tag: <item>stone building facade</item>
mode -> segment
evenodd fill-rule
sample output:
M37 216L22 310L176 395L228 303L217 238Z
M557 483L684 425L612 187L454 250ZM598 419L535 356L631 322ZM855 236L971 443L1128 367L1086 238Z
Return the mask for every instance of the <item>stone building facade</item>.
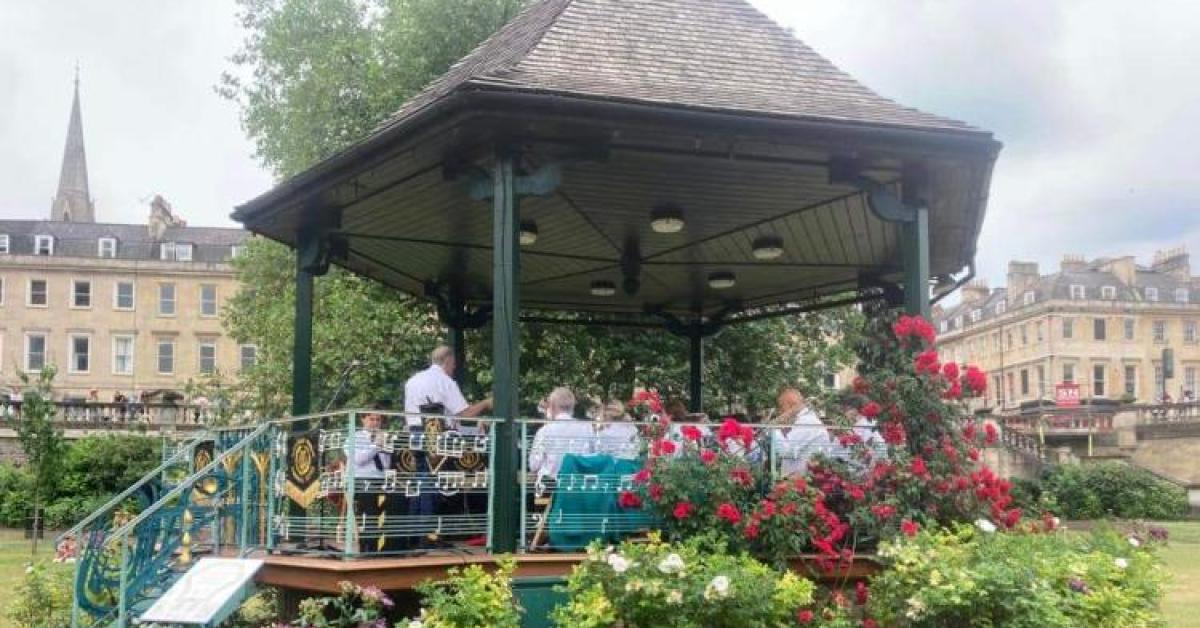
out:
M1077 383L1081 397L1150 403L1161 399L1164 390L1174 401L1195 396L1200 375L1200 280L1191 274L1189 256L1184 249L1157 252L1150 266L1138 264L1132 256L1089 260L1075 256L1064 257L1056 273L1042 275L1036 263L1012 261L1009 265L1005 286L989 290L987 284L978 281L963 288L960 304L934 310L934 322L939 332L939 349L944 359L977 364L989 371L991 379L986 404L1005 410L1014 410L1023 402L1054 399L1056 384ZM1166 347L1173 351L1173 377L1165 379L1162 358Z
M154 197L147 225L94 223L93 202L88 191L77 83L59 186L51 207L50 220L0 220L0 394L19 385L19 373L37 371L45 365L57 366L56 389L64 398L86 398L94 390L100 401L111 401L117 391L129 396L146 391L184 391L188 383L230 378L257 357L254 346L239 346L225 334L220 320L223 303L239 289L229 262L247 237L243 230L187 226L161 197Z

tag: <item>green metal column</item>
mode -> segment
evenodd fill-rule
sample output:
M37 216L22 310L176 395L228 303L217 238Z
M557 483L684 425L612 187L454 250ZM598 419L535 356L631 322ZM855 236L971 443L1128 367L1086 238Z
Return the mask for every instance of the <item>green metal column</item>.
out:
M313 261L318 255L319 241L315 234L307 230L302 230L298 239L296 251L295 317L294 326L293 367L293 389L292 412L293 416L309 414L311 405L311 367L314 277Z
M493 240L494 244L493 339L493 388L494 416L504 420L496 426L495 453L492 468L493 505L490 513L493 551L499 553L515 551L518 542L519 506L516 427L518 397L517 380L519 369L519 209L515 186L515 151L501 148L497 153L493 176Z
M916 207L913 221L904 223L903 227L905 270L904 268L905 307L907 314L918 315L928 318L930 314L929 283L930 272L928 210L923 207Z
M703 380L703 338L699 325L694 325L689 331L689 340L690 344L689 361L690 372L689 383L689 411L694 412L703 412L702 388Z

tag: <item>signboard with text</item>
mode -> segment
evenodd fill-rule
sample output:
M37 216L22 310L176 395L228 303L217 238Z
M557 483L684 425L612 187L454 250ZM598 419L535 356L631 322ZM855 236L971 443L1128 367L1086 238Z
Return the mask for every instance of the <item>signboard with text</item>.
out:
M1074 383L1061 383L1056 385L1055 390L1055 397L1056 405L1060 407L1071 407L1080 405L1080 388L1078 384Z

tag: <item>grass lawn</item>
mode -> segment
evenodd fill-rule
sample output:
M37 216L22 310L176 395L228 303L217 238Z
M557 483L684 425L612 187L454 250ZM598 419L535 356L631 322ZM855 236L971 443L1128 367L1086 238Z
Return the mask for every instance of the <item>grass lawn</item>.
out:
M1200 522L1181 522L1164 524L1170 533L1169 546L1163 554L1166 564L1172 575L1163 604L1164 615L1170 626L1187 626L1200 627Z
M3 616L15 590L23 578L25 566L31 559L30 548L30 541L24 538L21 530L0 529L0 626L8 626L12 624ZM53 558L52 535L47 534L47 538L39 541L38 556L46 559ZM69 569L69 566L60 566L64 569Z

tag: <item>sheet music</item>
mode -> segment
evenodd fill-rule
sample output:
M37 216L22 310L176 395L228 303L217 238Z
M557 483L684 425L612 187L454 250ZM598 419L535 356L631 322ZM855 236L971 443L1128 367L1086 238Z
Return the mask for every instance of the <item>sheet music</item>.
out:
M340 451L344 448L346 439L345 431L338 431L320 430L318 434L318 452L322 454L326 452L335 451Z
M466 482L466 474L463 472L439 472L436 477L435 486L443 496L450 496L459 493L463 488Z

